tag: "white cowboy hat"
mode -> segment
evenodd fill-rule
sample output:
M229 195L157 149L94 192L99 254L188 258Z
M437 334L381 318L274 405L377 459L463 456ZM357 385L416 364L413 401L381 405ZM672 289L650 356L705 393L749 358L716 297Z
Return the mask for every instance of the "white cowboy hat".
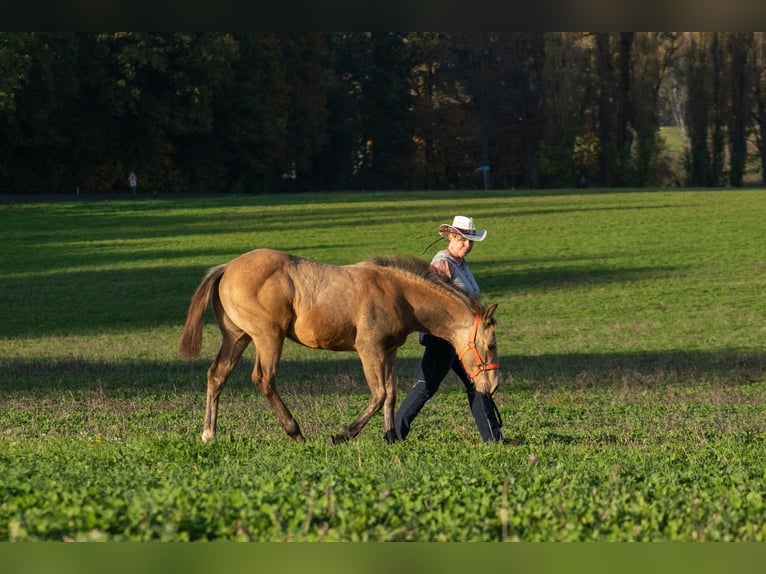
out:
M439 228L439 233L443 236L445 236L451 232L456 232L465 238L472 241L484 241L488 230L484 229L477 230L473 218L462 216L455 216L451 225L449 224L442 224Z

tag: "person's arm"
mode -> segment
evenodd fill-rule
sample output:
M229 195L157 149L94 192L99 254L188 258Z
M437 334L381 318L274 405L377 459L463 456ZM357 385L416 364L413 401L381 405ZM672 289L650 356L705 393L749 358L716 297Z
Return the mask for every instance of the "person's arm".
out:
M452 266L448 260L444 259L440 259L432 262L431 267L436 271L444 275L451 280L453 274L453 270Z

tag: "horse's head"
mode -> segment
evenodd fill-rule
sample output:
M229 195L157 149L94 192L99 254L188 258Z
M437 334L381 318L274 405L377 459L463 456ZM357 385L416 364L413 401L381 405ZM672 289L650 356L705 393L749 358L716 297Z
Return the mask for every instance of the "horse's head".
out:
M499 383L499 366L497 354L494 313L498 304L493 304L482 313L475 315L468 339L462 346L458 347L458 357L468 375L473 381L479 393L490 395L494 393Z

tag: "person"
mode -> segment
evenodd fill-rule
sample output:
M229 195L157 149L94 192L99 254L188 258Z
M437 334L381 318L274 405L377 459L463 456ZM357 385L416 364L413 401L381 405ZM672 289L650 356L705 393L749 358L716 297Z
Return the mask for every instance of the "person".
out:
M402 441L408 436L412 423L427 401L434 395L450 370L454 371L464 385L470 409L483 442L498 442L518 444L518 441L504 439L501 432L502 423L496 406L491 396L476 392L474 384L465 371L453 346L447 341L427 333L420 333L420 343L425 347L421 361L418 379L395 413L394 428L397 438ZM488 233L486 229L477 230L473 218L458 215L453 218L452 224L442 224L439 228L440 235L448 240L448 247L436 253L431 262L432 268L445 276L456 286L472 298L479 298L480 289L465 257L471 252L475 242L483 241Z

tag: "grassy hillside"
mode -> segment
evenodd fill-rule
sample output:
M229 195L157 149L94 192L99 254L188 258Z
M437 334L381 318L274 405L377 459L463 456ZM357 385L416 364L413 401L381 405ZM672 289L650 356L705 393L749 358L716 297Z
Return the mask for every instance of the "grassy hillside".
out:
M0 434L0 540L176 540L195 539L290 540L765 540L766 514L762 490L766 465L766 367L763 293L766 286L766 191L686 191L421 193L322 194L1 204L3 257L0 285L7 306L0 327ZM458 213L472 216L490 233L470 256L486 302L500 302L498 340L504 381L496 396L508 435L525 440L518 449L480 443L458 382L451 377L423 411L408 441L389 446L382 441L382 416L376 415L355 442L330 448L324 440L361 411L369 397L356 356L287 346L278 376L279 388L310 440L294 446L248 380L253 351L234 374L222 398L218 443L201 445L205 372L220 339L209 314L200 360L179 361L176 349L188 301L205 269L255 247L272 247L330 263L351 263L379 253L431 256L438 246L423 254L439 225ZM413 335L401 350L397 368L402 396L413 381L420 349Z

